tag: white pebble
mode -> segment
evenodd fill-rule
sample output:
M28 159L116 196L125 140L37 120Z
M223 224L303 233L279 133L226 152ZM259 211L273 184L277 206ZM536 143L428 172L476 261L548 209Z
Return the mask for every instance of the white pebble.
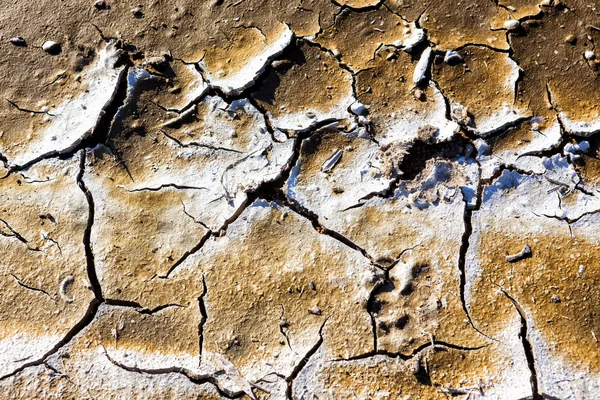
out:
M60 46L57 42L51 41L47 41L42 45L42 49L47 52L50 53L51 53L55 52L59 50Z
M520 25L521 25L519 21L517 20L508 20L504 22L504 28L508 30L515 30L519 29Z

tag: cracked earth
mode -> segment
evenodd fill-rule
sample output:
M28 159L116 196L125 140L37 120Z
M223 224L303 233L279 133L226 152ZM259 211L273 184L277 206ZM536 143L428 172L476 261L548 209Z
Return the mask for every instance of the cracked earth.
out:
M600 399L600 50L600 2L593 0L324 0L28 1L6 0L0 7L0 306L0 399L508 399Z

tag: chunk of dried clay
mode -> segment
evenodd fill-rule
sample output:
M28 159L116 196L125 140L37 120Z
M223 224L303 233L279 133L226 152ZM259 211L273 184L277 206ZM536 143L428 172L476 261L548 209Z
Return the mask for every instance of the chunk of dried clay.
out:
M474 131L477 135L485 137L502 131L524 119L526 115L520 108L514 106L515 90L515 85L519 78L521 69L507 54L477 46L466 46L457 52L465 62L451 65L440 61L434 63L432 72L433 78L439 85L443 93L445 93L450 103L452 118L465 128Z
M298 361L321 341L324 350L331 358L350 357L372 347L372 336L370 320L365 310L369 294L380 275L362 254L315 230L310 221L287 208L274 203L257 200L244 210L238 219L229 225L226 237L210 239L199 251L192 255L174 271L172 278L185 280L203 271L206 281L206 294L203 298L208 316L222 315L222 318L207 318L203 331L203 358L218 355L228 360L247 380L254 381L267 374L278 373L287 375L292 373ZM307 310L317 311L315 303L326 318L317 318ZM308 290L311 280L319 291ZM344 308L344 313L334 312Z
M100 50L91 64L80 73L80 82L69 80L64 86L69 96L47 99L53 102L51 107L47 107L33 113L25 114L18 110L21 115L13 127L7 127L8 131L4 136L0 137L0 151L8 160L9 165L18 166L25 166L50 155L62 154L71 151L86 138L90 136L100 119L118 91L119 85L125 77L123 73L124 69L115 65L122 53L111 43ZM16 106L30 108L16 99L11 99ZM18 124L23 121L29 121L26 128Z
M423 83L419 88L422 93L421 99L415 97L413 78L419 80L426 75L427 66L431 55L431 47L423 51L421 59L417 62L407 53L399 52L397 58L389 60L385 55L391 50L383 50L377 53L374 60L370 64L371 68L356 74L357 99L363 104L369 108L368 118L373 131L373 135L380 145L398 145L404 143L410 143L418 139L434 142L443 142L452 137L458 129L458 125L446 118L446 104L444 98L439 90L433 82ZM424 97L426 101L420 100Z
M375 53L385 46L394 46L409 52L424 39L423 31L413 23L407 22L384 6L373 10L360 12L354 11L344 12L335 19L335 23L326 29L318 36L316 41L321 45L339 55L342 62L355 72L365 69Z
M481 208L473 212L473 233L468 251L465 278L466 301L473 322L488 335L499 338L515 327L525 329L537 368L546 372L538 376L539 391L562 399L578 392L587 398L600 390L596 377L600 376L596 361L600 357L597 342L591 332L596 330L588 312L598 307L597 290L590 287L589 282L597 278L599 269L591 267L597 254L596 241L600 203L591 195L575 190L570 192L559 177L572 168L567 162L554 158L546 163L551 169L543 174L524 174L506 170L491 184L483 187ZM535 243L535 257L520 259L518 267L506 261L506 248L519 248L524 243ZM582 374L595 377L581 386L574 378ZM560 299L560 303L551 302L553 294ZM585 275L581 276L580 265L585 265ZM556 386L557 380L563 380L567 384ZM494 314L493 320L489 318L490 313Z
M203 58L198 64L205 73L204 75L211 86L218 87L228 94L238 94L249 87L252 86L267 67L271 61L284 51L291 44L293 37L293 33L287 24L281 24L277 30L265 40L261 31L250 29L246 34L250 37L244 37L240 44L250 43L251 49L238 49L243 55L239 65L234 68L227 64L216 60L207 60Z
M277 129L291 132L308 130L317 125L328 121L333 122L350 118L349 108L356 100L352 89L353 77L349 71L341 67L336 59L329 53L324 51L319 47L302 40L298 46L289 52L289 60L292 64L288 69L272 71L266 78L262 86L251 95L267 113L269 118Z

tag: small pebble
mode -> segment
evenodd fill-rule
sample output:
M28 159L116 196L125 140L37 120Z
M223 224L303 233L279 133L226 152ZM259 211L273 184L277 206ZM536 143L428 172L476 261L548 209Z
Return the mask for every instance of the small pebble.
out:
M584 55L585 59L589 61L589 60L593 60L595 57L595 55L593 51L587 50L589 51L585 51Z
M136 19L137 18L142 18L144 15L142 11L141 7L138 6L138 7L133 8L130 10Z
M25 47L26 45L26 41L21 37L14 37L10 39L10 41L13 45L21 47Z
M453 65L457 64L463 61L463 59L461 55L457 52L453 50L447 52L446 53L444 57L444 62L448 64Z
M271 64L274 69L279 69L291 64L290 61L286 60L276 60L271 63Z
M308 311L310 314L317 315L322 315L322 310L317 306L315 306L308 310Z
M424 94L422 90L418 89L417 88L414 92L414 94L415 98L419 100L423 100L424 98Z
M108 6L105 0L96 0L94 3L94 7L99 10L103 10L108 8Z
M566 35L565 41L570 44L574 45L577 41L577 39L575 35L571 34L570 33L567 37Z
M556 295L554 294L551 299L554 304L559 303L561 302L560 298Z
M508 20L504 22L504 28L510 31L518 30L519 29L521 25L519 21L517 20Z
M539 4L542 6L547 7L551 7L553 4L553 0L544 0Z
M42 49L48 53L54 55L54 54L58 54L60 51L60 46L57 42L51 41L47 41L42 45Z

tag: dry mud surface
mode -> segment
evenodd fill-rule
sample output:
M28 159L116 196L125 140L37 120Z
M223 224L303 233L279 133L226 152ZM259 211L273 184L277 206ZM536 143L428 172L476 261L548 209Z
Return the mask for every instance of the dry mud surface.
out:
M600 2L596 0L130 0L3 0L0 8L0 399L507 399L600 399L600 60Z

